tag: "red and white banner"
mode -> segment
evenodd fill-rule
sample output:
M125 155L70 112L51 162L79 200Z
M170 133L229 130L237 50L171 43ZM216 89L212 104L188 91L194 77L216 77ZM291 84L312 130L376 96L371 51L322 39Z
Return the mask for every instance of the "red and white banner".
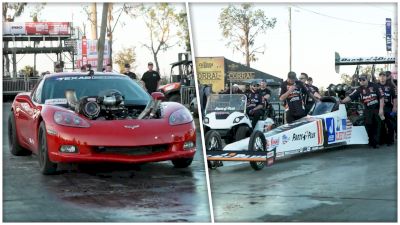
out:
M92 68L97 68L97 60L98 56L97 51L97 40L90 40L85 38L87 37L83 37L83 39L77 41L77 60L75 61L77 69L78 67L79 69L82 65L91 64ZM103 66L104 67L110 62L108 41L106 40L104 47Z
M14 22L4 22L3 25L3 35L71 35L70 22Z

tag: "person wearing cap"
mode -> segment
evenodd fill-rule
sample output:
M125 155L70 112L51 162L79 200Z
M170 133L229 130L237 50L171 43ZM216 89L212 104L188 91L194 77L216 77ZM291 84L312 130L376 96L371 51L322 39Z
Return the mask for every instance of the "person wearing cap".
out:
M318 92L318 88L317 88L314 86L307 83L309 82L307 82L310 77L305 73L301 73L300 78L299 80L302 82L312 95L317 98L320 99L321 97L319 93ZM307 115L315 103L314 99L310 96L307 94L305 94L304 97L305 111ZM311 79L311 84L312 82L312 77Z
M379 79L378 86L382 89L383 93L384 101L384 105L383 109L385 118L382 124L381 131L380 140L380 144L386 144L389 146L394 143L394 139L395 123L394 116L397 112L397 98L396 89L394 85L389 81L390 77L388 78L389 73L381 72L379 74Z
M252 123L252 127L254 128L260 118L260 117L264 115L264 101L263 97L259 94L258 89L259 84L255 81L253 81L250 86L250 90L244 94L247 96L247 105L246 112L249 117L251 117Z
M368 81L368 77L365 73L359 76L360 86L354 90L351 94L339 102L343 104L353 100L361 99L361 103L363 103L365 107L364 110L365 121L365 125L369 139L369 145L374 148L378 147L379 136L380 132L381 119L383 119L384 115L383 106L384 108L384 101L383 92L381 88L376 84Z
M238 84L233 84L232 89L232 94L243 94L242 90L240 89Z
M144 83L144 85L149 94L153 93L151 92L155 92L158 90L161 78L158 72L153 70L153 64L154 63L150 62L148 64L148 71L144 73L141 79Z
M130 77L131 79L136 80L137 78L136 74L130 71L130 63L129 65L128 63L124 65L124 68L125 70L123 74L124 74Z
M304 101L304 96L308 94L315 102L319 100L312 94L309 91L303 83L297 80L296 72L291 71L288 74L287 80L281 84L280 101L284 101L286 106L286 123L290 123L303 117L307 115L305 110Z

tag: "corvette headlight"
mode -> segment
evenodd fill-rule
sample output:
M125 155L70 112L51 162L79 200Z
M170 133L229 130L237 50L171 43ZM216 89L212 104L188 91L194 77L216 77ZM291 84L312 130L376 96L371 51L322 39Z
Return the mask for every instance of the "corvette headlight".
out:
M169 118L169 124L172 125L178 125L188 123L193 121L192 115L191 114L186 108L182 108L172 113Z
M55 123L59 124L60 125L74 127L82 127L80 128L90 127L90 125L88 122L74 114L73 113L67 112L56 111L53 116Z
M243 116L238 116L240 117L236 117L233 122L234 123L238 123L245 117Z

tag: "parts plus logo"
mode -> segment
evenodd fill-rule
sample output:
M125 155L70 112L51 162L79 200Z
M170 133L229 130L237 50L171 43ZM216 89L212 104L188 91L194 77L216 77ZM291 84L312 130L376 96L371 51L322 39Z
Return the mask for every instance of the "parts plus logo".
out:
M313 139L316 137L316 133L314 132L307 131L302 134L293 134L293 138L291 139L294 141L303 141Z

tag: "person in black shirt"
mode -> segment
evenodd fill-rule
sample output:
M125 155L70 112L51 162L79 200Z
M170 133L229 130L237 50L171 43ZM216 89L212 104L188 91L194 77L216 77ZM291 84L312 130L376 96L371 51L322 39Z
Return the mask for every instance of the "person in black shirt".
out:
M126 64L124 65L125 71L126 72L122 73L130 77L131 79L136 80L137 78L136 74L130 71L130 64Z
M250 90L249 91L245 93L247 97L247 104L246 113L250 116L248 117L252 117L252 127L255 128L255 126L260 118L260 117L264 115L264 102L263 98L258 92L258 86L257 82L252 82L250 86Z
M317 88L314 86L307 83L310 77L305 73L301 73L299 80L303 83L308 90L308 92L315 96L315 97L319 99L321 97L318 92L318 88ZM305 111L307 115L315 103L314 98L311 97L309 93L308 95L307 93L303 96L305 107ZM311 79L311 84L312 82L312 77Z
M288 74L287 80L283 82L281 86L280 101L285 101L286 108L286 123L290 123L307 115L306 114L304 104L304 96L307 94L312 97L316 101L318 101L313 94L309 93L309 91L301 81L297 81L296 73L291 71Z
M161 79L159 74L158 72L153 70L153 64L154 63L150 62L148 64L148 71L144 73L141 79L144 83L144 85L149 94L150 94L153 92L157 91Z
M260 85L260 87L258 91L261 96L262 96L264 101L267 106L268 102L268 101L271 95L271 91L267 86L267 84L265 80L261 80Z
M390 82L386 73L382 71L379 75L379 79L378 86L382 89L383 93L384 101L384 115L385 119L383 122L381 132L380 144L386 143L388 146L393 144L394 140L395 122L393 114L397 113L397 98L396 89L394 85Z
M364 74L359 76L360 87L356 88L351 94L339 102L344 104L352 100L362 99L361 100L365 107L364 111L365 119L365 125L369 139L369 145L374 148L377 148L378 143L379 139L381 120L384 116L383 108L384 104L383 92L380 87L376 84L369 82L366 75Z

